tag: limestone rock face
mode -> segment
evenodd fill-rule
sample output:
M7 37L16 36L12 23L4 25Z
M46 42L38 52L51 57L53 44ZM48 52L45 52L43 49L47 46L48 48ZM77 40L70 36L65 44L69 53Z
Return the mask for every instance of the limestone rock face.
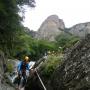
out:
M90 33L90 22L86 22L88 23L84 23L78 24L76 25L71 28L69 28L69 32L74 35L77 36L81 37L82 38L83 38L88 34Z
M53 87L52 90L89 90L90 88L90 35L88 35L85 39L81 41L71 49L71 51L67 54L65 59L63 63L58 67L52 76L51 83L51 87Z
M42 24L37 33L36 38L38 38L38 39L45 39L45 40L54 41L56 36L58 35L62 32L61 30L63 30L65 27L63 20L59 19L59 17L57 15L52 15L47 18ZM60 30L60 29L62 29Z

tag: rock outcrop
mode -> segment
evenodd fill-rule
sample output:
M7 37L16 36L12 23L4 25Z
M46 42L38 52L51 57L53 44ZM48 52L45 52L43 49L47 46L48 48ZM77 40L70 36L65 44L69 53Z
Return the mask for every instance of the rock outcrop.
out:
M84 38L87 34L90 34L90 22L86 22L88 23L84 23L78 24L70 28L69 27L69 32L74 35L77 36L82 37L80 38Z
M52 15L50 16L43 22L36 35L36 38L41 39L52 41L54 41L56 36L60 34L62 32L64 31L62 31L65 27L63 20L59 19L60 18L56 15Z
M8 79L5 74L5 58L3 52L0 51L0 90L16 90L14 88L10 83Z
M65 57L65 59L63 63L58 67L54 73L53 72L52 78L49 85L50 86L53 88L50 90L90 90L90 35L88 35L85 39L81 41L71 49Z
M52 15L48 17L42 24L39 29L35 34L34 32L34 36L39 39L42 39L51 41L55 41L55 37L61 34L62 31L63 33L66 32L72 34L81 38L86 38L84 37L88 34L90 34L90 22L83 23L77 24L73 26L70 28L66 28L62 19L58 19L60 18L56 15Z

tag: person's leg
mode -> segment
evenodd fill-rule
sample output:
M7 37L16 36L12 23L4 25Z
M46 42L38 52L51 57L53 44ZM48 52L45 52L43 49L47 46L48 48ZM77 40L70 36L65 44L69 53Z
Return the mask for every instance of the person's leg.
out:
M21 76L22 75L18 74L18 87L19 87L21 80Z
M23 75L23 85L24 87L27 81L27 78L25 72Z

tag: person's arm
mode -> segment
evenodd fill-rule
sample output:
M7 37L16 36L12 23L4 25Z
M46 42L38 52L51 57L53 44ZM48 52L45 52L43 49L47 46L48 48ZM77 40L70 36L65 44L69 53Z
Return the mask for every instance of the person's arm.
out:
M20 62L17 67L17 71L19 74L21 70L21 66L22 62Z

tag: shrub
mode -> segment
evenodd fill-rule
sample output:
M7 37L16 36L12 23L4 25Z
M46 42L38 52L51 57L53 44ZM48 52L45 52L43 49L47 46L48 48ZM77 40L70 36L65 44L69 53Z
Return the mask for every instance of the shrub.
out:
M64 51L65 49L70 47L74 45L76 42L80 40L80 38L66 33L63 33L61 34L56 37L57 45L58 45L63 48Z
M60 63L61 63L62 57L58 56L57 56L52 55L48 56L48 58L46 62L42 64L41 69L42 70L42 74L43 76L48 78L48 76L49 78Z

